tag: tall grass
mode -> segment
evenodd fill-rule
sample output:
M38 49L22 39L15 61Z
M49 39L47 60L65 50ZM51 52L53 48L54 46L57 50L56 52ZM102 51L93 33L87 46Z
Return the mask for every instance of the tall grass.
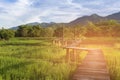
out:
M92 38L89 38L84 41L85 42L89 44L87 44L83 47L92 48L98 48L102 50L104 54L107 64L107 68L108 68L111 80L120 80L120 38L116 37L118 38L110 37L96 37Z
M69 80L70 77L74 71L76 67L76 65L72 65L67 63L65 63L65 57L66 53L64 49L51 44L53 42L51 42L53 38L50 39L50 41L47 37L46 39L42 38L14 38L8 41L0 41L0 80ZM98 48L102 49L105 56L105 58L107 62L107 67L109 71L111 79L112 80L120 80L120 38L110 38L103 37L99 38L85 38L87 39L82 42L85 43L89 43L87 44L82 44L81 47L90 48ZM80 50L81 55L80 53L81 60L83 60L87 53L83 51L82 53Z
M69 78L73 71L75 70L76 66L65 63L65 54L66 56L65 50L61 48L51 44L51 40L38 39L34 38L36 39L27 38L29 39L23 38L15 38L9 41L0 41L0 80L35 80L69 80Z
M115 48L105 48L107 49L103 49L105 57L106 57L107 63L108 64L107 67L108 67L111 79L112 80L120 80L120 50Z

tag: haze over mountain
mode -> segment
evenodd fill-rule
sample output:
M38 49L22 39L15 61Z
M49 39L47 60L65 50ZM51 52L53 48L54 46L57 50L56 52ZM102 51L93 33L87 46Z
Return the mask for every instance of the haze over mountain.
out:
M98 15L97 14L93 14L89 16L84 16L76 19L76 20L70 22L70 24L76 25L74 24L80 24L84 25L88 23L89 21L92 22L97 22L101 21L106 20L106 18Z
M68 23L65 24L73 25L77 25L77 24L81 25L85 25L89 22L93 22L94 23L107 20L118 20L116 21L120 22L120 12L116 13L115 13L104 17L100 16L97 14L93 14L89 16L84 16L76 19ZM50 22L52 23L44 23L32 22L34 23L29 23L26 25L40 25L42 27L48 27L53 25L57 25L58 24L59 25L61 23ZM13 27L10 29L17 29L17 27Z
M116 21L120 22L120 12L116 13L103 17L96 14L93 14L89 16L85 16L78 18L75 20L70 22L70 24L87 24L89 21L94 23L97 22L108 20L118 20Z
M32 26L39 25L42 27L46 27L53 26L61 24L62 23L58 23L52 22L48 23L42 22L44 23L35 22L31 22L33 23L24 24L20 24L23 25L28 25ZM15 27L9 28L14 30L18 29L18 27L18 26ZM20 26L20 25L19 25L19 26Z
M120 21L120 12L117 13L106 16L108 17L105 18L109 19L113 19L119 21Z

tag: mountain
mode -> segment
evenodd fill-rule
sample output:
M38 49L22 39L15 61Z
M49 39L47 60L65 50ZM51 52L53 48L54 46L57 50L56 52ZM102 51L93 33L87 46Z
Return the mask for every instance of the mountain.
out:
M85 16L78 18L74 20L69 23L71 25L78 25L76 24L84 25L88 23L89 21L94 23L102 21L111 20L118 20L116 21L120 22L120 12L119 12L117 13L116 13L103 17L96 14L93 14L89 16Z
M68 23L56 23L52 22L48 23L43 23L35 22L26 24L29 25L40 25L42 27L57 26L61 24L64 24L69 26L70 24L70 26L73 25L85 25L89 22L93 22L94 23L107 20L118 20L116 21L120 22L120 12L119 12L117 13L116 13L103 17L96 14L93 14L89 16L84 16L76 19ZM15 30L19 28L17 27L13 27L9 29L14 29Z
M56 24L58 23L51 22L49 23L41 23L40 25L43 27L48 27Z
M90 16L84 16L76 19L76 20L69 22L72 24L79 24L77 23L81 24L84 24L89 21L95 22L99 21L103 19L104 18L96 14L94 14Z
M42 27L47 27L57 24L53 22L48 23L42 22L44 23L34 22L33 23L29 23L25 25L32 25L32 26L36 25L40 25Z
M112 19L116 20L120 22L120 12L106 16L107 19Z
M18 25L17 27L12 27L8 29L12 30L17 30L18 29Z
M40 23L38 22L31 22L33 23L29 23L25 25L32 25L32 26L36 25L40 25Z
M105 20L108 20L104 17L100 16L96 14L93 14L89 16L84 16L76 19L76 20L70 22L70 24L74 24L72 25L76 24L80 24L83 25L88 23L90 21L91 22L95 22L93 23L98 22Z
M32 25L30 26L40 25L42 27L47 27L52 26L58 24L53 22L47 23L43 22L45 23L33 22L32 23L22 24L23 25ZM18 26L14 27L11 28L9 29L16 30L18 29ZM19 24L19 26L20 26L20 25Z

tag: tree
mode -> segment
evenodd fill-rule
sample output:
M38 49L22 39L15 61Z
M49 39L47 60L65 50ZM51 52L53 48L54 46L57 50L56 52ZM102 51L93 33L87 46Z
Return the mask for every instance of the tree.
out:
M0 38L3 39L8 40L13 37L15 36L15 32L12 30L3 29L1 30L0 31Z
M95 25L101 29L101 36L113 36L111 37L115 36L118 36L119 34L120 29L120 25L117 21L113 20L107 20L109 21L105 21L97 23L97 24Z
M100 36L101 34L101 28L95 25L95 24L91 22L90 21L86 27L87 31L86 36L90 37L93 36Z
M63 27L57 27L54 31L54 36L57 37L63 37Z
M41 34L40 32L41 37L53 37L54 30L50 27L51 28L42 28L41 30Z
M41 32L42 28L38 25L35 25L28 28L28 37L40 37Z
M73 28L74 27L64 27L63 33L65 38L73 38L74 37Z
M74 30L74 32L76 37L79 38L85 35L87 31L87 30L85 26L77 25L75 26L74 27L75 32Z
M17 27L19 27L16 33L16 36L23 37L27 37L28 35L28 30L27 26L23 25L19 26Z

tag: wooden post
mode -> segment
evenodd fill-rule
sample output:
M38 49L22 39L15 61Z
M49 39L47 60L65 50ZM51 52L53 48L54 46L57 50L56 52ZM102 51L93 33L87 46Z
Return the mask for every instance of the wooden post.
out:
M55 44L55 40L53 40L52 44L53 42L53 46Z
M79 64L81 60L81 59L79 55L80 55L79 51L76 52L76 56L77 64Z
M70 57L69 48L67 48L66 51L66 57L68 64L70 61Z
M76 64L76 49L73 49L73 60Z
M57 42L57 46L61 45L60 44L58 39Z
M65 45L64 41L60 42L62 43L62 46L66 46Z
M67 46L67 41L65 41L65 46Z

